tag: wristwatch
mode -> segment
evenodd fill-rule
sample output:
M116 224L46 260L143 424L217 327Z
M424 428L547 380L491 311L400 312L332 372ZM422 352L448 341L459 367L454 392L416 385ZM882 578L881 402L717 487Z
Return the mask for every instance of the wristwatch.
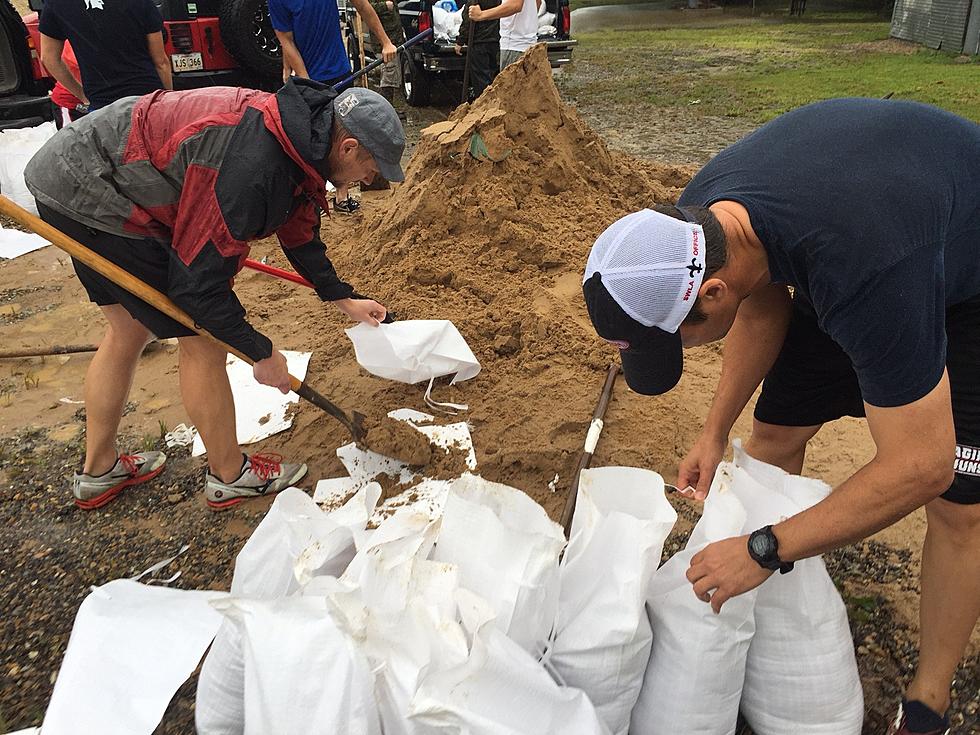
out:
M782 575L794 569L794 562L783 562L778 556L778 541L772 530L773 526L769 525L755 531L749 536L747 544L749 555L763 568L774 571L778 570Z

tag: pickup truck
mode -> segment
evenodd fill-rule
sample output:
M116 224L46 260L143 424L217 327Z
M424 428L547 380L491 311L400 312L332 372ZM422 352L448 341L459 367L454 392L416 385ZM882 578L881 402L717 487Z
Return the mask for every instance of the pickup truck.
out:
M402 87L407 102L414 107L428 105L435 85L440 82L452 84L457 90L461 86L465 63L465 48L461 56L455 53L453 41L434 37L413 47L401 55ZM546 45L552 68L560 68L571 61L572 51L577 42L570 37L571 18L569 0L544 0L547 12L555 14L554 33L547 35L539 35L538 42ZM402 0L397 3L405 35L408 39L433 26L432 0ZM360 50L358 43L362 43L365 58L374 58L380 49L375 49L369 33L364 31L360 40L354 31L355 25L353 21L354 7L343 0L340 6L346 29L345 39L354 71L360 69Z

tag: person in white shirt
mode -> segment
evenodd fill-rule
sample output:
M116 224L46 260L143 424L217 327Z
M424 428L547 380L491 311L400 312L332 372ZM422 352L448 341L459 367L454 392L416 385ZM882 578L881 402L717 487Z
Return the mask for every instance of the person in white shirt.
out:
M483 10L475 3L470 6L469 17L472 21L500 20L500 71L515 61L536 42L538 25L537 11L540 0L503 0L499 6Z

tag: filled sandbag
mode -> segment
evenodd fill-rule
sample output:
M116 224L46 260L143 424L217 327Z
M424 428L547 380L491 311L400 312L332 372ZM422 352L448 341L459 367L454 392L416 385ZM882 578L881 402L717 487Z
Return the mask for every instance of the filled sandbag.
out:
M28 163L49 138L57 132L54 122L46 122L36 127L4 130L0 132L0 193L7 197L34 215L38 214L34 197L27 188L24 178L24 172Z
M754 610L756 590L728 600L718 614L696 597L686 575L692 557L708 544L740 534L746 519L744 506L732 488L732 464L722 463L716 472L701 518L695 527L685 549L672 557L654 574L648 591L647 608L653 633L651 653L640 693L631 717L630 735L668 735L675 732L690 735L731 735L735 732L748 649L755 629Z
M465 473L451 485L445 507L438 539L432 558L436 561L451 563L459 568L459 585L488 601L495 612L494 625L535 657L544 653L557 613L559 593L559 555L566 542L561 527L549 519L543 508L521 491Z
M606 727L615 735L627 735L631 714L638 696L649 657L652 635L645 607L647 588L660 560L664 543L678 516L665 497L663 477L649 470L626 467L604 467L582 471L568 546L561 564L561 583L558 617L549 659L559 682L582 690L588 696Z
M820 556L798 561L790 574L775 574L759 588L755 610L756 629L748 653L741 704L741 710L755 733L762 735L860 735L864 717L863 695L846 608ZM743 534L782 520L817 504L830 493L830 487L821 481L788 474L780 468L753 459L735 442L735 481L744 491L747 519Z

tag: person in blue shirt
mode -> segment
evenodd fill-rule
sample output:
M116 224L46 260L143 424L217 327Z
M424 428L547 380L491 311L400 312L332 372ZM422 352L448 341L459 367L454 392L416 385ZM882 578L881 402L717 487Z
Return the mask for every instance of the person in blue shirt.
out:
M701 434L679 466L677 485L699 500L705 498L735 422L761 382L747 453L794 474L802 471L808 442L824 424L845 416L866 417L876 450L870 461L815 506L779 523L709 545L692 558L687 575L695 594L717 612L728 599L759 586L776 570L790 573L793 563L863 539L924 506L928 524L921 561L920 640L918 667L888 735L946 734L951 683L980 611L980 125L934 107L904 100L836 99L808 105L780 116L717 155L688 184L676 205L631 213L609 227L595 243L586 270L583 291L597 333L620 348L626 380L636 393L661 394L677 384L683 369L682 349L725 338L721 377Z
M339 10L335 0L268 0L271 23L282 48L284 83L292 75L324 83L332 86L349 76L352 71L341 31ZM350 0L376 39L381 40L383 60L387 63L397 56L396 48L385 31L382 22L368 0ZM359 208L360 204L349 195L347 182L336 182L337 191L333 201L335 211L353 215Z

